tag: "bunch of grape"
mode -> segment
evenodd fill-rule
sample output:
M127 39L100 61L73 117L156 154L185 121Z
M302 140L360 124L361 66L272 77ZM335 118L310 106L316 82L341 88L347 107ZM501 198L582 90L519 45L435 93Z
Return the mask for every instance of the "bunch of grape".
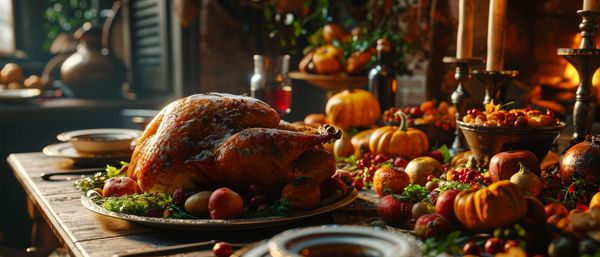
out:
M491 178L487 177L477 169L473 169L465 167L461 167L463 168L458 168L453 171L449 180L456 181L473 186L478 185L481 183L487 185L491 184Z

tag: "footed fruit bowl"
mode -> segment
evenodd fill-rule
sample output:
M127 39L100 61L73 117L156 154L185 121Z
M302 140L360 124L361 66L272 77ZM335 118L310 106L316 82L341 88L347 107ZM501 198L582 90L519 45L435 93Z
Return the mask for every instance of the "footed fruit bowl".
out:
M551 126L530 128L532 127L521 128L502 126L485 126L457 121L457 125L461 130L471 150L479 162L487 163L493 155L502 151L515 150L528 150L534 153L539 160L543 160L547 153L556 142L561 132L566 127L564 123Z

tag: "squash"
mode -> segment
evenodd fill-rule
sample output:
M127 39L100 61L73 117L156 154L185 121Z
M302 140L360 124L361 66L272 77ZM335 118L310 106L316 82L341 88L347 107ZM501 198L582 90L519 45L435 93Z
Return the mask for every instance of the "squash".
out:
M326 105L326 111L327 119L335 126L341 129L348 129L354 127L370 127L379 119L381 112L378 101L374 95L365 90L357 89L352 90L346 90L336 94L329 99Z
M401 170L397 170L388 166L384 166L378 169L377 169L373 177L373 190L377 193L379 197L383 197L387 194L402 194L406 186L410 185L410 179L407 173ZM389 189L389 193L385 192Z
M367 65L371 60L375 53L373 48L370 48L362 52L357 51L351 54L348 58L346 62L345 69L346 73L351 74L359 74L364 73L365 70Z
M519 163L521 163L530 171L536 175L541 176L540 163L535 154L529 151L525 150L515 150L511 151L501 152L494 155L490 161L489 170L490 178L492 182L496 182L502 180L510 179L512 175L518 172L520 168Z
M416 157L424 155L428 151L429 147L428 139L424 132L417 129L407 127L408 123L406 114L400 112L400 124L398 127L392 126L384 126L374 131L369 140L369 145L370 151L374 154L385 154L386 156L401 157L408 159L412 159Z
M431 175L438 177L443 173L443 168L441 164L435 159L431 157L427 156L423 156L414 159L409 162L405 168L405 172L409 175L410 179L410 183L414 184L418 184L422 186L425 186L427 182L427 177Z
M354 154L354 148L351 142L351 140L349 136L345 133L344 133L340 139L336 140L333 146L333 152L335 157L347 157L353 154Z
M510 182L519 186L523 191L523 192L527 192L533 196L536 197L539 195L543 187L542 182L539 177L534 174L527 169L523 164L519 163L520 167L519 171L510 177Z
M527 201L521 189L507 180L492 183L489 187L481 189L477 188L472 188L462 192L457 195L454 202L454 207L455 213L458 219L467 229L475 231L487 231L496 228L511 225L525 215L527 210Z
M339 49L331 45L327 45L317 48L313 54L312 61L316 73L321 74L332 74L339 73L342 69L341 60L343 56L343 52Z
M600 192L596 193L595 193L591 199L589 206L590 210L591 208L600 207Z
M362 158L363 154L370 151L369 146L369 139L371 135L376 129L369 129L360 132L355 135L351 138L351 143L353 146L354 150L354 154L356 158Z

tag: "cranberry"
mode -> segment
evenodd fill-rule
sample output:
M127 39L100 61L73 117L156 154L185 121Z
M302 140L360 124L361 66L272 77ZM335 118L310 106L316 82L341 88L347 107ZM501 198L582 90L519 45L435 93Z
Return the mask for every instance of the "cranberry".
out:
M185 201L185 196L184 192L182 188L179 188L175 189L172 195L172 201L177 205L182 205Z
M459 172L456 172L452 174L452 180L454 181L458 181L459 179L460 174L457 173Z
M436 127L441 127L441 122L440 121L436 121L435 124Z
M463 254L466 255L473 255L477 256L481 255L481 250L474 241L470 241L466 243L463 248Z
M365 160L365 162L368 162L373 158L373 154L369 152L368 152L364 154L363 155L363 160Z
M393 164L395 165L393 166L404 168L407 166L408 162L407 160L401 157L397 157L396 159L395 157Z
M255 207L257 207L265 203L266 201L266 200L265 196L261 194L256 194L258 195L253 196L250 202L250 206Z
M378 155L377 154L373 160L375 163L383 163L389 159L388 157L383 154L379 154Z
M218 257L229 257L233 252L233 248L230 243L224 242L218 242L220 243L216 243L213 248L213 254Z
M555 116L555 113L552 111L548 109L546 111L546 115L552 118L556 117Z
M450 130L450 126L448 124L444 123L443 125L442 123L442 129L445 131L449 131Z
M420 108L418 107L412 107L410 110L410 115L416 116L417 117L421 117L423 114Z
M494 254L504 252L504 247L505 243L504 240L500 239L496 237L491 237L493 238L488 239L485 244L485 250L487 253Z
M362 189L364 185L363 179L361 178L355 178L352 183L353 186L358 190L362 190Z
M358 160L356 163L358 169L363 169L365 167L364 162L364 160Z
M376 172L378 168L375 166L370 166L368 169L369 174L371 174L371 175L375 173Z
M433 180L435 177L434 176L430 174L430 175L427 176L427 180L428 182Z
M518 247L519 243L517 241L510 239L511 240L507 240L504 246L504 251L507 252L510 248L514 247Z

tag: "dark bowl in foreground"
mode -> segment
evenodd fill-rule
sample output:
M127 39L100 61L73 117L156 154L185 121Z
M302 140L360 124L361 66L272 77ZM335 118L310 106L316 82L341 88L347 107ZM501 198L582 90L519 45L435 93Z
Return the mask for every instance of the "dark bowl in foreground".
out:
M494 154L501 152L511 150L528 150L534 153L540 161L544 159L548 152L556 142L565 125L562 121L559 125L536 128L521 128L493 126L485 126L460 122L456 122L461 130L471 151L472 151L477 159L481 162L487 163Z

